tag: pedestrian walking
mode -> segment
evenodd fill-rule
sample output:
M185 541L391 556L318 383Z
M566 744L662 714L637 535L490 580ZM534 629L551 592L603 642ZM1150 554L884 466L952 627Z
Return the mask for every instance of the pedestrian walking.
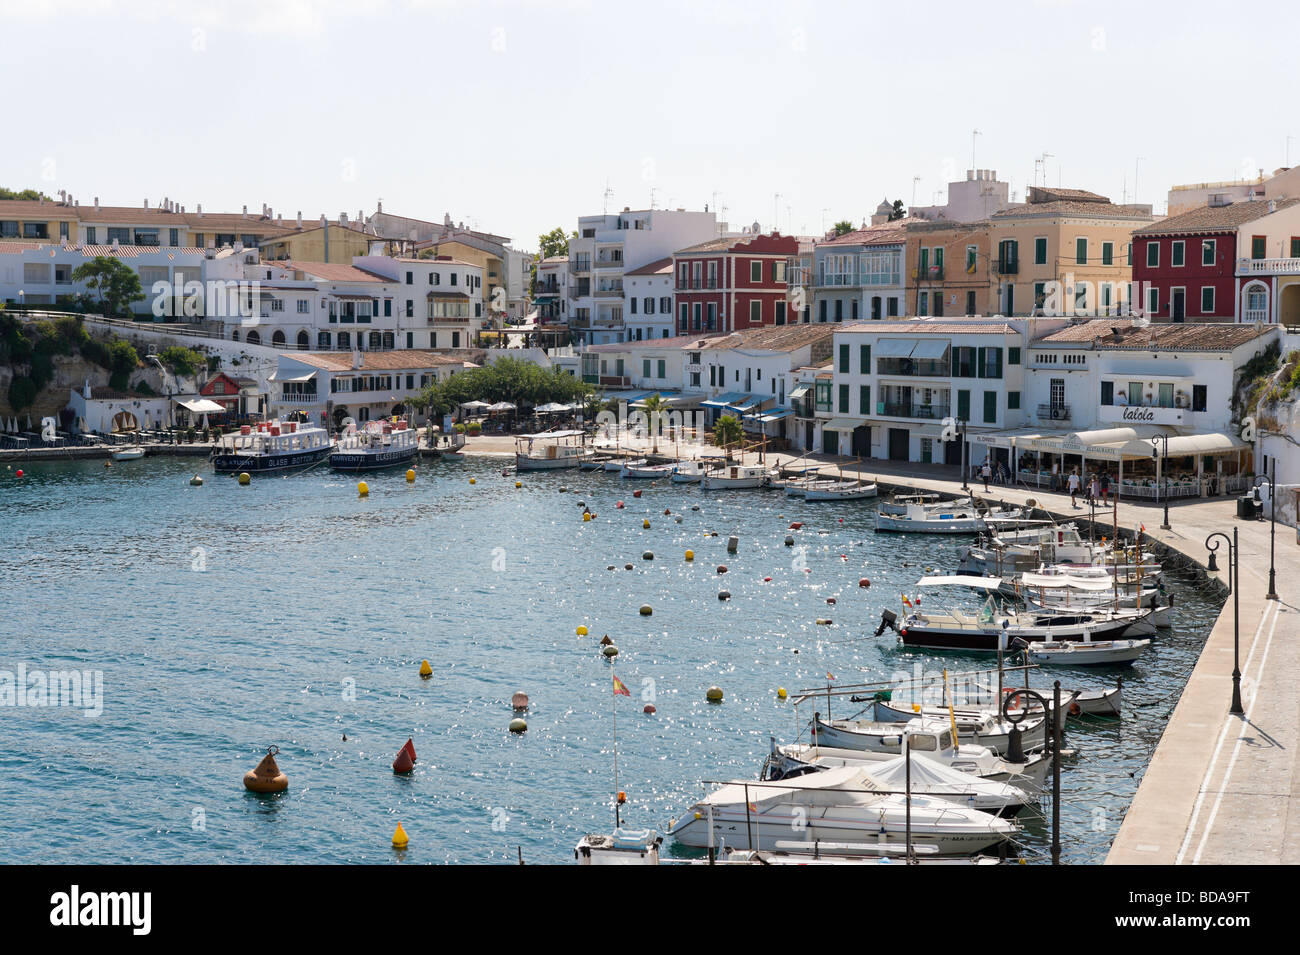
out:
M1077 497L1080 485L1080 479L1077 468L1072 469L1067 479L1067 487L1071 497L1072 507L1078 508Z
M1107 471L1102 471L1099 482L1102 501L1104 506L1109 506L1110 479Z
M992 475L992 471L987 458L980 471L980 475L984 485L985 492L988 493L990 489L989 485Z

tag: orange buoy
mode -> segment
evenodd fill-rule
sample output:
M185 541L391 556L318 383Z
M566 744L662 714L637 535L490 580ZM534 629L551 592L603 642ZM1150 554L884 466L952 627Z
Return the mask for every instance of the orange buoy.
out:
M789 526L789 529L798 530L802 528L803 524L802 522L796 522L792 522Z
M872 585L868 578L861 578L858 583L859 588L868 588Z
M401 748L392 764L393 772L397 774L407 774L413 771L414 767L415 757L414 749L412 741L408 739L407 743Z
M642 491L638 489L633 492L633 497L639 499L642 495Z
M616 502L616 509L624 509L625 505L623 501L620 500Z
M652 714L656 713L656 707L652 704L647 703L643 708L643 713L648 714Z
M255 768L244 775L243 781L246 789L258 793L273 793L285 790L288 785L287 777L279 768L274 758L279 752L278 746L272 746L267 748L267 753Z

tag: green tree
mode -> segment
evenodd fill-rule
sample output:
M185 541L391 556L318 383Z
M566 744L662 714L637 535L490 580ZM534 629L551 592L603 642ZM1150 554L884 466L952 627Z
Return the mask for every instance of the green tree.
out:
M652 453L658 454L658 417L667 411L667 404L658 392L644 399L642 403L644 412L652 438Z
M104 313L110 315L121 315L132 303L143 300L145 296L137 273L117 259L105 256L98 256L74 270L71 278L76 282L82 282L97 294L99 306Z
M109 383L112 388L124 391L128 389L130 376L140 365L139 356L134 346L128 341L121 339L115 339L108 347L109 366L110 376Z
M733 447L738 446L743 438L743 426L739 419L731 415L721 415L714 425L714 445L724 449L729 457Z
M0 200L15 200L36 201L44 199L51 202L50 197L35 189L13 190L4 187L0 187Z
M834 224L833 229L835 236L841 236L853 231L855 228L850 220L842 220Z
M892 210L887 221L895 221L903 219L906 215L906 211L903 203L901 199L894 200Z
M557 227L539 237L539 255L541 259L560 256L567 256L569 251L569 236L562 227Z

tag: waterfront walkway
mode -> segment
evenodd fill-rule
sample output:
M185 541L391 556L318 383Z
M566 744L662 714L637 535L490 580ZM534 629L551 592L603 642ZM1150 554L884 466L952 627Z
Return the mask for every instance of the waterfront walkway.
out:
M1184 500L1170 504L1170 530L1161 530L1162 506L1146 501L1097 510L1097 520L1130 532L1144 524L1146 537L1182 554L1227 590L1229 561L1226 547L1220 540L1216 572L1209 572L1206 539L1210 533L1238 530L1240 543L1240 665L1244 716L1230 716L1233 662L1233 598L1227 599L1147 767L1141 768L1140 786L1111 847L1106 864L1300 864L1300 640L1300 549L1295 528L1277 524L1276 551L1277 602L1264 599L1268 588L1270 522L1237 520L1235 496ZM877 478L884 485L895 484L953 494L962 493L959 469L941 466L811 455L805 463L843 465L844 475ZM986 497L1019 505L1029 499L1061 518L1087 520L1088 507L1072 508L1068 494L995 484ZM766 454L768 466L789 463L796 455ZM972 480L969 489L983 498L983 483Z

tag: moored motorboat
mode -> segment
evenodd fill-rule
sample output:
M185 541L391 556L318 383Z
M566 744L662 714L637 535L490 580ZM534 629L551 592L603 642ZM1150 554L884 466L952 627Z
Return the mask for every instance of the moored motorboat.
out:
M806 501L832 501L859 500L877 497L878 489L876 484L850 481L836 481L825 485L808 488L804 495Z
M329 457L330 466L336 470L352 472L375 470L407 464L415 458L419 449L419 433L410 427L404 418L393 421L372 421L359 428L354 424L349 425L339 437Z
M577 467L590 456L585 446L585 432L578 430L562 430L520 436L516 441L515 463L517 471L551 470Z
M124 461L140 459L145 456L145 449L140 446L128 446L113 451L111 456L114 461Z
M630 829L618 827L612 835L590 834L583 837L576 846L574 852L575 860L582 865L656 865L660 863L659 848L663 838L650 829Z
M620 469L620 477L627 479L660 479L671 478L674 470L674 465L658 465L627 463Z
M1040 665L1091 666L1131 666L1151 643L1149 639L1124 639L1120 640L1085 642L1060 642L1050 641L1037 644L1024 651L1031 661Z
M813 741L816 745L847 749L868 750L898 755L901 751L902 737L909 723L885 722L867 719L825 720L815 713L810 725ZM1007 755L1012 724L989 712L978 719L970 719L958 724L958 742L988 747L1000 755ZM1043 747L1046 721L1043 716L1030 716L1019 723L1022 748L1027 751Z
M701 478L700 485L703 490L726 489L744 489L763 488L767 486L771 478L770 472L761 466L729 465L708 471Z

